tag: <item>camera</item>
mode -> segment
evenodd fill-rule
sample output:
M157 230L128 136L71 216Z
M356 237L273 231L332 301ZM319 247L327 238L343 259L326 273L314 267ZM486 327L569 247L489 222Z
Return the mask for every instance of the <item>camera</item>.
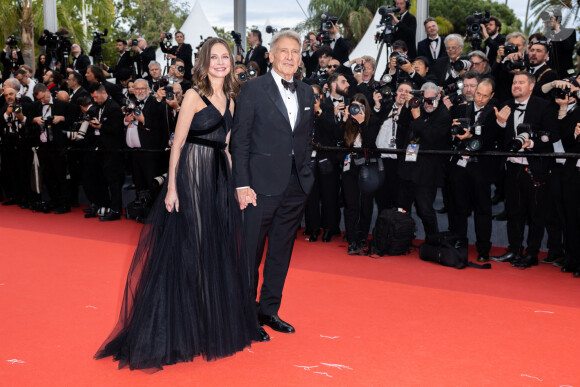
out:
M18 44L18 40L22 39L21 38L14 35L11 35L6 39L5 43L12 48L15 48Z
M529 67L529 60L527 54L525 54L523 59L511 61L507 61L503 63L503 69L508 72L510 71L519 70L524 70Z
M92 121L94 117L87 113L80 115L80 120L74 123L72 131L63 131L67 138L74 141L80 141L84 139L88 130L90 121Z
M563 89L559 88L553 88L551 91L551 96L556 99L565 99L566 97L580 99L580 90L577 90L573 92L571 91L570 87L567 87Z
M317 41L318 41L322 44L330 45L332 40L330 36L330 31L333 27L338 21L338 18L330 15L327 11L321 15L321 23L319 31L316 37Z
M378 11L381 16L381 19L380 24L384 26L388 26L392 25L392 14L398 13L401 9L398 7L392 7L392 8L385 6L381 6Z
M362 111L364 111L362 105L360 105L356 103L351 103L348 108L349 114L352 116L359 114Z
M172 44L173 34L170 32L165 32L165 36L160 43L160 44L167 49L171 48Z
M523 132L519 134L510 142L509 147L509 151L514 152L521 150L526 140L530 139L530 136L528 132ZM530 125L528 124L519 124L518 127L518 132L522 126L527 126L529 129Z
M466 134L470 126L470 119L468 118L457 118L458 124L451 127L451 131L450 131L452 135L462 135Z
M248 74L246 72L242 72L238 74L237 75L238 79L242 81L243 82L245 82L248 78Z
M465 57L461 57L454 63L453 64L453 69L458 73L464 70L468 70L472 65L471 61Z
M459 80L458 82L443 87L442 92L443 96L448 96L452 104L457 105L462 103L466 101L465 97L461 91L464 86L463 81Z
M411 108L417 108L421 106L424 103L425 99L423 93L423 91L419 90L411 90L410 93L413 97L410 99L409 104Z
M391 88L388 85L389 82L386 82L382 80L379 82L376 81L370 84L371 90L374 92L372 93L377 92L381 94L381 100L379 101L381 105L384 104L392 102L394 98Z
M242 41L242 37L240 33L235 31L231 31L231 33L230 33L232 37L233 38L236 45L240 46Z
M166 100L172 101L174 98L174 93L173 86L169 85L168 85L164 87L166 94Z
M138 39L134 38L130 40L130 44L133 48L133 46L138 46Z
M399 67L406 64L409 59L409 57L405 54L400 52L396 52L396 51L391 54L391 58L395 57L396 59L396 63L397 67Z
M361 73L363 70L363 66L359 64L356 64L354 67L353 71L356 73Z
M253 68L248 68L248 76L251 78L255 77L257 75L257 71Z
M266 33L273 34L277 32L277 29L275 29L271 26L270 25L266 26L266 30L265 28Z
M93 33L93 41L91 49L88 56L92 56L95 62L99 62L103 61L102 48L102 44L107 42L103 37L108 35L108 31L106 27L103 32L95 31Z
M484 15L480 12L476 11L471 15L467 16L466 21L466 41L471 42L472 49L480 49L483 38L481 32L481 24L485 24L489 22L491 17L490 12L486 10Z
M184 73L185 69L185 67L180 65L179 65L175 67L177 72L182 73Z
M44 121L44 129L45 129L48 141L53 141L53 127L52 129L54 117L52 116L48 116L43 119Z
M329 77L329 75L325 74L320 74L322 75L318 76L317 82L321 87L325 85Z
M20 114L22 111L22 105L20 99L21 98L17 98L14 103L10 105L12 107L14 115L15 114Z
M131 101L127 103L125 110L125 114L128 115L133 113L136 116L140 116L142 113L141 109L138 105Z
M518 52L518 50L516 46L514 44L510 43L506 43L504 46L504 56L510 55L510 54Z

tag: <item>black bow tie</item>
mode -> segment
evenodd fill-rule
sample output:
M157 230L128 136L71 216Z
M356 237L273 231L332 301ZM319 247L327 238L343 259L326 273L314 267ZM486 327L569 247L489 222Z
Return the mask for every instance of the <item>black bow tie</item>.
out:
M339 103L344 101L341 99L336 99L332 98L332 102L335 103L333 102L338 102Z
M283 79L281 79L283 87L293 93L295 93L296 89L296 83L294 82L289 82Z
M516 103L514 104L515 110L522 112L525 112L526 106L526 104L520 103Z
M433 39L429 38L428 38L430 42L438 42L438 38Z

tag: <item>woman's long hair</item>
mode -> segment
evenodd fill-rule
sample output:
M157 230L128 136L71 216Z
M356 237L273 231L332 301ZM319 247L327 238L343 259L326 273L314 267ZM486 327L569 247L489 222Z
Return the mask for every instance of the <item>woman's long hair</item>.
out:
M344 135L345 142L348 147L352 147L354 143L359 132L358 122L354 122L354 118L349 117L348 121L347 119ZM364 111L365 115L364 125L367 125L369 121L371 112L370 111L370 106L366 97L361 93L357 93L352 98L351 102L357 102L361 103L364 107Z
M234 69L234 63L233 54L227 42L220 38L211 38L203 44L200 50L198 60L193 68L193 84L197 87L201 94L210 97L213 93L211 83L208 74L212 47L216 44L221 44L226 47L230 58L230 73L224 78L223 90L227 97L232 98L236 97L238 90L238 86L235 80Z

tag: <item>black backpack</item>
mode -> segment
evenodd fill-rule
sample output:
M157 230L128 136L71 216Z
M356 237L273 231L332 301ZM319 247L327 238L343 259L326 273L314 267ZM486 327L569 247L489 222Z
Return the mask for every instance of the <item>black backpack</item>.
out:
M468 261L468 243L467 238L462 238L449 231L427 235L425 243L420 246L419 252L420 259L438 263L444 266L453 267L458 269L462 269L468 266L481 269L490 269L492 264L484 264L482 265L474 263Z
M373 234L373 238L370 244L370 253L381 256L386 255L404 255L409 253L412 242L415 236L415 223L410 213L400 209L392 208L383 210L377 218Z

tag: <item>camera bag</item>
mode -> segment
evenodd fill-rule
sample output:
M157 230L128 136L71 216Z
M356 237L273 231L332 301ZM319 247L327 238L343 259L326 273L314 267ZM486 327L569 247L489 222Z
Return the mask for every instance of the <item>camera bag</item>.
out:
M419 247L419 256L421 260L439 263L444 266L453 267L460 269L467 267L472 267L482 269L490 269L492 264L477 264L468 261L468 242L466 238L462 238L449 231L428 235L425 242Z
M393 208L389 209L384 209L377 218L373 232L373 238L370 242L370 253L381 256L386 255L405 255L409 253L412 242L415 236L415 223L410 213L400 209Z

